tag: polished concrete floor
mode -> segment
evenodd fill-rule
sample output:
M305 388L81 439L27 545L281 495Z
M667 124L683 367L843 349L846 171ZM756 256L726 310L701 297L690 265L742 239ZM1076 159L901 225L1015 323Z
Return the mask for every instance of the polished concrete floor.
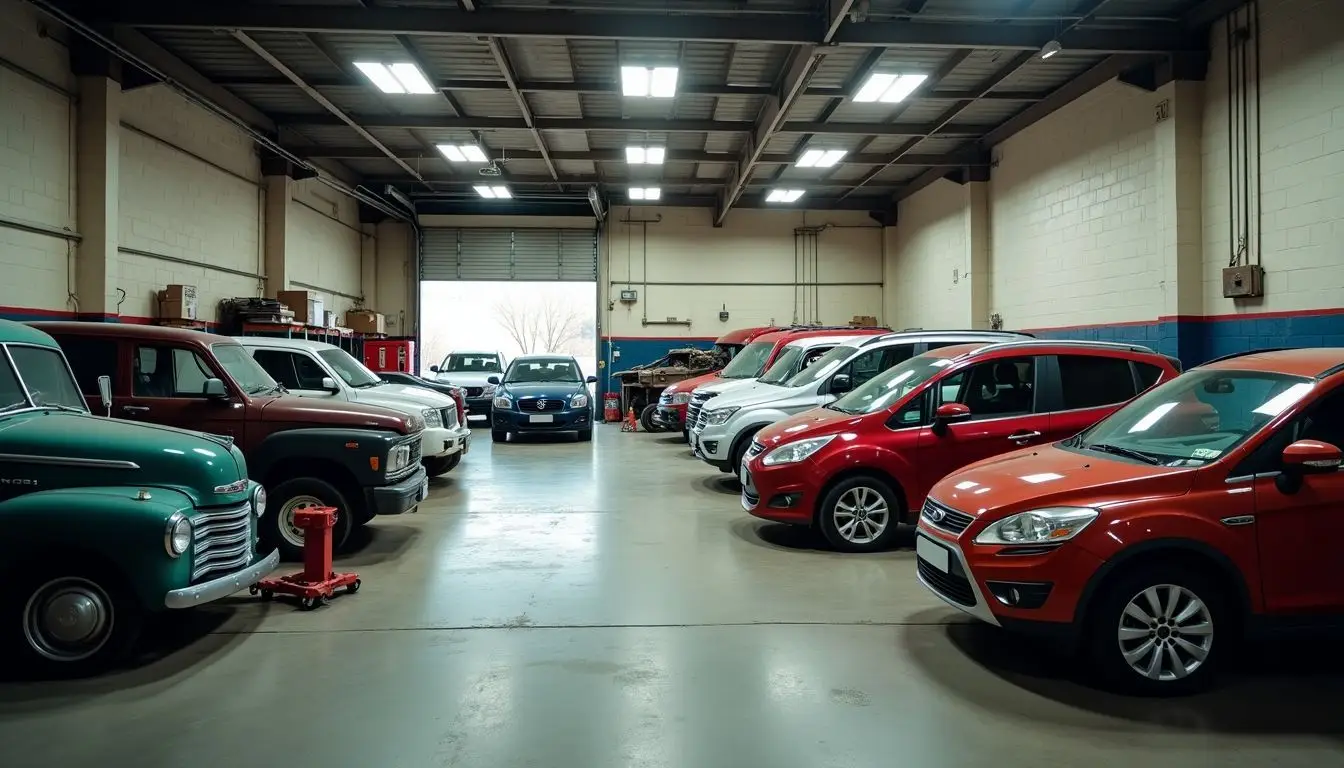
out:
M413 515L375 521L342 567L362 573L364 590L311 613L242 596L167 623L134 668L92 681L0 683L0 766L296 766L540 768L756 768L1045 766L1344 766L1344 655L1329 644L1257 648L1218 692L1173 702L1118 698L1069 681L1071 660L960 619L917 585L909 548L871 557L830 554L805 532L766 524L742 514L732 481L692 459L673 438L600 428L591 444L554 440L494 446L479 428L470 455Z

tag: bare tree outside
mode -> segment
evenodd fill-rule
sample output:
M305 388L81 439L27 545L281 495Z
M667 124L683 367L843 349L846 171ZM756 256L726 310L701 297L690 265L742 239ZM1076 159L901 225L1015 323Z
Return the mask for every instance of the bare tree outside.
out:
M544 296L531 301L517 298L495 304L495 320L525 354L570 353L574 343L583 336L585 329L584 318L571 306L551 296Z

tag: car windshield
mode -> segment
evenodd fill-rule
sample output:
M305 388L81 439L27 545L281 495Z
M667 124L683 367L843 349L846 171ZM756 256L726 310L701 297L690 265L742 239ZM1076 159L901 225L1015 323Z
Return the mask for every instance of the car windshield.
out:
M13 365L0 357L0 412L32 406L87 411L86 404L76 385L66 361L60 352L47 348L22 345L5 345Z
M734 379L745 379L758 377L765 370L765 366L771 352L775 346L773 342L754 342L742 348L719 374L721 378Z
M357 388L365 388L377 386L385 382L347 352L341 349L324 349L317 353L338 375L349 386Z
M882 372L827 406L831 409L851 414L865 414L877 412L888 408L925 383L936 377L953 362L952 358L941 357L925 354L906 360Z
M447 356L439 368L440 372L470 372L501 373L503 369L498 355L481 353L477 354L469 353L455 353Z
M211 346L211 351L219 363L243 391L250 395L257 395L280 390L280 386L241 345L234 343L216 343Z
M743 349L743 345L732 343L716 343L714 351L723 357L724 359L731 360Z
M811 384L824 378L833 372L838 368L857 351L857 347L842 345L833 348L811 362L791 376L783 385L789 387L796 387Z
M504 384L519 383L546 383L550 382L577 383L581 382L577 366L572 360L558 359L546 359L544 360L515 360L511 365L504 379Z
M1215 460L1235 448L1311 391L1315 384L1311 379L1269 372L1207 369L1193 370L1145 393L1088 430L1064 442L1065 446L1121 456L1161 466L1197 466Z

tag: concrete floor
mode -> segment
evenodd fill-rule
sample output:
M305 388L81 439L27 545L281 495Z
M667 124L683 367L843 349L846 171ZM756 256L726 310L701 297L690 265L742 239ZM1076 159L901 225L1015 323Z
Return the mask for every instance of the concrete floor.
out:
M972 766L1344 766L1344 661L1329 643L1308 652L1295 645L1259 649L1216 693L1172 702L1116 698L1067 680L1069 662L985 627L965 623L915 583L912 551L846 557L825 551L805 532L766 524L742 514L732 481L693 459L673 438L600 428L592 445L554 440L494 447L479 428L469 457L414 515L375 521L344 565L362 573L365 589L313 613L241 596L168 623L137 667L92 681L0 684L0 766L356 766L363 768L454 766L753 768L905 765L929 768Z

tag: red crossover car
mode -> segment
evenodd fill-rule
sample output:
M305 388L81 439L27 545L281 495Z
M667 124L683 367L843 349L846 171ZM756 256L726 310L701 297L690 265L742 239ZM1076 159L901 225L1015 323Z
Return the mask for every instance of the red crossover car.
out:
M1065 441L989 459L947 476L932 489L920 515L916 563L920 581L948 603L991 624L1045 632L1079 642L1109 681L1145 693L1182 693L1209 684L1216 665L1244 630L1344 616L1344 562L1337 549L1344 536L1344 474L1339 471L1344 440L1344 349L1304 349L1246 353L1206 364L1148 392L1088 430Z
M1026 446L1041 445L1078 433L1155 383L1178 376L1178 362L1143 347L1108 343L1025 340L985 344L961 344L935 349L894 366L833 403L774 424L759 432L741 469L743 505L752 515L777 522L819 526L833 547L846 551L873 551L889 546L900 522L913 522L929 488L950 472L978 460Z

